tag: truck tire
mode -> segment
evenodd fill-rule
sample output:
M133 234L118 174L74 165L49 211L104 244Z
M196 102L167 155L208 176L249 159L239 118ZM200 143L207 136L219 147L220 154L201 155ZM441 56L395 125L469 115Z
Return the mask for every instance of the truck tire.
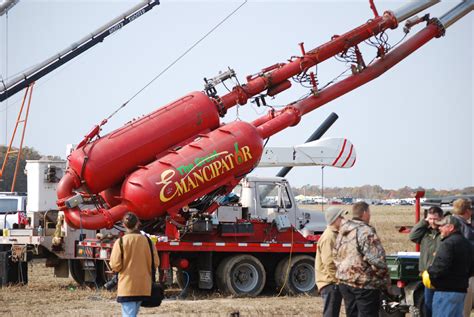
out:
M82 264L81 264L80 260L70 260L68 261L69 267L69 271L71 276L77 284L82 285L84 285L84 272L82 268Z
M288 295L309 294L314 293L316 289L315 280L314 258L308 255L298 255L291 258L291 264L290 261L290 257L286 257L279 262L275 271L275 280L277 291Z
M9 252L3 250L0 254L0 287L10 285L24 285L28 284L28 269L27 262L14 262L10 260Z
M103 260L100 260L96 261L96 283L97 283L99 287L103 287L103 285L111 280L115 274L115 273L109 271L108 267L105 261Z
M95 262L95 282L86 282L85 277L85 273L83 265L83 260L75 259L70 259L69 262L69 269L71 276L75 282L82 286L86 286L91 288L95 288L97 287L101 288L109 280L110 280L113 275L106 273L106 267L104 261L100 260Z
M242 297L255 297L259 295L265 286L266 278L266 273L263 265L257 258L251 255L236 255L225 258L218 266L216 274L216 280L219 290L224 294Z

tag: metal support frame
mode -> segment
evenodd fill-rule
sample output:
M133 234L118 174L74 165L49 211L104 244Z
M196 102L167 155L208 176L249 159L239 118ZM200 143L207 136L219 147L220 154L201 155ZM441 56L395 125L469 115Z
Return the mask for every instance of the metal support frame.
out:
M26 129L33 91L34 82L27 87L18 115L15 127L7 150L5 154L4 160L0 172L0 179L4 174L5 170L10 154L18 153L17 155L11 188L10 192L14 192L19 164L22 151L24 138ZM15 139L16 134L18 127L22 122L23 128L20 142L18 150L12 150L12 146ZM25 115L22 120L23 111L25 102L28 96L28 102Z

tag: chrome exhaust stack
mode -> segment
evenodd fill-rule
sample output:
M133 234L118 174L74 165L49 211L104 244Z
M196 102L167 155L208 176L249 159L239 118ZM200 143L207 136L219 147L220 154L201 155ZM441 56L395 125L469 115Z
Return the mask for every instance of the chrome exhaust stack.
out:
M428 8L440 2L440 0L415 0L398 9L393 11L393 13L398 22L399 23L407 19Z
M0 3L0 16L2 16L8 12L9 10L19 2L19 0L4 0L4 1Z
M449 11L442 16L439 19L445 29L449 27L470 12L474 10L474 0L465 0Z

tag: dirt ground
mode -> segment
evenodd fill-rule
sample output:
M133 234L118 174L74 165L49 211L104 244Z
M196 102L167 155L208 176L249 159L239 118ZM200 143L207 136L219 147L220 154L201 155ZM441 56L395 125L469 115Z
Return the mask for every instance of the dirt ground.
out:
M16 286L0 289L0 316L110 316L121 315L120 305L115 302L115 294L105 291L77 287L74 281L70 278L66 279L53 278L53 268L45 268L43 260L36 260L29 263L29 284L25 286ZM262 316L322 316L322 299L318 296L307 296L289 297L263 296L253 299L247 299L227 297L215 293L195 296L189 296L185 299L167 298L159 308L142 308L139 315L168 316L236 316ZM372 223L379 234L388 254L398 251L414 251L414 245L410 242L406 234L401 234L396 231L395 226L410 225L414 223L414 206L393 207L385 206L372 206ZM177 290L173 294L167 293L168 296L177 295ZM314 208L318 206L304 206Z

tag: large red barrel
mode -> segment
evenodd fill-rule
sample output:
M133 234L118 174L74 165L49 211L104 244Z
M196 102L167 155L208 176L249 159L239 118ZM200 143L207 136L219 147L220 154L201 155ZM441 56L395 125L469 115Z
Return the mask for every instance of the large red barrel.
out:
M156 159L157 155L200 133L205 133L219 126L219 116L215 105L203 92L194 92L137 120L133 121L103 137L74 151L69 158L69 165L74 171L86 184L92 193L98 193L120 182L140 165L145 165Z
M125 180L121 195L124 204L142 219L150 219L161 216L167 213L174 213L179 208L210 192L243 176L252 170L258 163L261 157L263 149L263 141L254 126L246 122L238 121L220 127L206 135L201 135L198 139L178 150L170 153L154 162L136 171Z

